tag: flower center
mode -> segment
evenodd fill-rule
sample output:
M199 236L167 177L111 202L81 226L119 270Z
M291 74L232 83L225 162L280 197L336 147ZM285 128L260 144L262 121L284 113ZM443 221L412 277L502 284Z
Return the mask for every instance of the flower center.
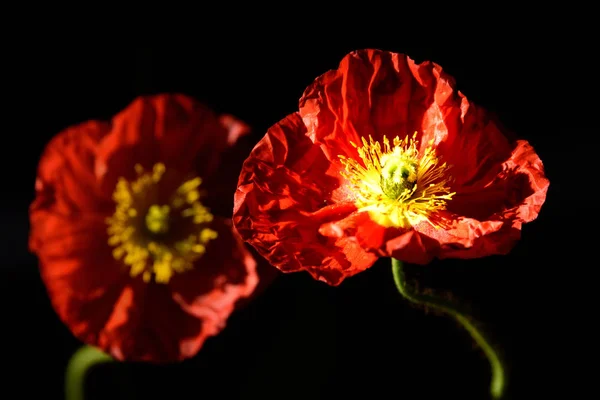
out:
M156 283L167 283L174 273L181 273L193 269L193 263L205 253L207 243L217 237L217 233L208 227L213 218L208 209L200 203L200 193L198 189L202 181L199 177L186 181L177 188L165 205L156 201L160 196L160 183L165 171L165 166L158 162L151 172L145 172L141 166L136 164L137 180L130 182L120 177L113 194L116 205L115 213L107 219L109 239L108 244L114 247L113 256L129 267L131 276L141 276L146 283L153 278Z
M412 191L417 182L417 171L418 165L417 161L412 158L408 155L402 152L400 148L395 148L393 152L389 154L383 154L380 159L381 167L381 172L380 185L383 192L387 197L394 200L399 198L405 191Z
M146 226L149 231L155 234L164 233L168 232L169 226L169 219L170 207L167 205L160 206L156 205L151 205L146 215L145 220Z
M402 140L395 136L391 147L388 138L383 136L383 147L369 136L369 142L362 137L363 146L359 148L356 144L350 143L357 149L362 163L344 156L339 157L345 169L341 174L348 180L355 195L355 202L359 210L368 212L372 220L385 227L409 228L425 220L437 228L440 221L436 219L436 213L445 209L446 203L454 194L447 185L452 179L447 173L449 166L437 157L431 142L421 155L417 148L416 133L411 138L407 137Z

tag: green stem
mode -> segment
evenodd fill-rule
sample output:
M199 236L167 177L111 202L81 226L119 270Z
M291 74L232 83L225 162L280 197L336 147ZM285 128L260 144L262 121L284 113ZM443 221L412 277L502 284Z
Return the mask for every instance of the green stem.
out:
M65 390L66 400L84 400L85 396L85 381L86 375L90 368L99 364L114 361L109 355L91 346L84 345L75 352L70 359L66 370L65 385Z
M411 293L407 284L403 268L403 263L396 259L392 258L392 269L395 283L398 290L403 297L414 303L430 307L446 313L462 324L482 350L486 356L490 364L492 373L490 390L491 394L494 399L500 399L503 394L505 386L505 376L503 366L497 353L478 329L474 325L468 316L460 312L455 306L444 300L432 296L415 293Z

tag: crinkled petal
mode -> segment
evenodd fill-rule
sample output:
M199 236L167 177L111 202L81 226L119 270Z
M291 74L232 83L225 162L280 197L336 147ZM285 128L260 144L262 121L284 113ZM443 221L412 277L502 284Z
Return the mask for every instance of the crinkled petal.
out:
M415 226L415 235L419 237L426 255L421 262L414 262L420 264L425 264L435 257L440 259L447 258L478 258L493 255L507 254L514 246L516 242L520 237L520 230L509 223L497 220L479 221L469 218L455 216L451 227L436 229L426 223ZM394 258L401 249L391 247Z
M64 130L51 140L46 147L39 162L37 176L35 184L36 196L35 200L31 207L32 211L52 208L55 212L65 215L81 212L97 212L101 210L107 210L111 205L111 199L102 192L96 184L95 163L97 147L110 128L108 124L96 121L88 121Z
M121 303L126 309L126 313L114 316L107 325L101 346L119 359L131 361L143 361L157 363L177 361L192 357L199 351L206 339L219 333L225 326L228 318L242 300L252 295L259 281L256 271L256 263L239 238L234 232L230 221L219 218L210 226L218 232L218 237L210 242L205 253L196 263L193 270L180 274L174 275L168 285L151 283L146 284L138 280L132 282L131 290L124 294Z
M421 223L415 227L414 242L424 255L418 260L409 260L414 263L425 264L435 258L477 258L486 256L507 254L520 238L523 224L536 219L545 200L550 181L545 177L542 162L527 141L517 141L515 149L510 157L500 168L502 172L496 175L492 181L470 190L459 193L448 205L448 211L439 213L447 223L440 228L435 228L429 223ZM399 239L379 241L384 250L382 254L409 261L406 257L407 246L412 248L411 254L415 252L414 245Z
M451 226L435 229L426 224L419 225L416 230L431 241L429 253L439 258L457 257L462 258L474 258L508 253L520 238L523 224L536 219L546 198L549 182L545 176L543 164L531 146L525 141L517 141L516 146L509 159L501 165L501 171L494 180L478 188L463 192L450 202L446 219L451 222Z
M236 124L234 120L219 116L200 103L187 96L179 94L162 94L153 96L139 97L112 119L110 132L104 137L97 151L96 169L102 180L102 188L110 192L114 187L118 178L122 176L128 179L135 178L134 164L139 164L149 171L155 163L162 162L169 169L174 169L184 174L189 173L201 176L208 176L216 172L219 166L220 154L229 146L229 142L234 142L243 130L241 124Z
M191 315L210 321L217 328L221 327L240 299L251 296L258 283L258 276L256 272L256 262L244 245L241 239L234 229L230 220L219 218L210 226L218 232L218 237L210 242L207 248L207 253L202 256L193 270L188 273L175 276L170 284L174 299L185 310Z
M31 215L32 230L30 242L39 257L40 272L53 306L60 318L79 339L87 343L99 344L106 325L113 314L121 311L116 305L126 286L128 275L123 266L116 262L107 243L106 225L102 216L84 214L71 217L60 215L50 211L38 210Z
M252 258L237 239L232 239L231 224L221 232L221 239L213 243L203 260L210 262L211 273L196 274L195 270L185 276L193 278L189 283L176 275L170 285L146 283L139 277L131 278L127 267L113 257L108 241L106 218L114 212L115 206L112 196L118 177L133 178L135 163L149 168L156 162L164 162L168 168L164 178L168 185L180 184L182 176L169 175L169 171L205 176L219 172L220 155L249 131L248 126L229 115L218 116L191 99L181 95L158 95L138 98L109 123L90 121L65 130L49 143L41 159L36 182L36 197L30 208L31 233L29 242L30 248L39 257L41 274L56 312L74 334L86 343L98 346L120 360L173 361L193 356L207 337L216 333L223 325L238 298L246 297L253 291L258 279ZM229 199L235 189L235 178L229 184ZM219 311L202 316L202 307ZM200 306L198 299L204 299Z
M272 264L284 272L306 270L314 277L333 285L339 284L343 279L367 268L376 260L376 256L364 251L353 236L344 233L339 237L326 228L328 223L342 220L355 211L355 206L347 200L349 195L345 186L340 184L341 180L339 166L329 160L320 145L315 145L306 134L306 128L299 114L292 114L273 126L256 146L243 166L234 200L234 224L241 236Z
M545 175L543 163L532 147L527 141L521 140L515 142L514 148L509 156L494 169L493 173L481 178L470 185L465 185L457 189L457 194L448 205L448 210L456 214L480 220L492 219L520 223L533 221L537 216L546 198L549 182Z
M393 228L382 229L374 223L363 221L356 232L356 238L365 249L383 256L393 256L409 262L425 264L435 257L477 257L508 252L519 238L522 224L536 218L545 199L548 186L542 163L532 147L525 141L513 141L514 134L503 127L492 114L470 102L456 87L454 79L433 62L416 63L406 55L368 49L351 52L343 59L337 69L325 73L306 89L300 101L300 113L307 128L307 134L315 143L322 144L323 151L333 163L336 155L342 154L357 160L361 159L350 142L358 143L369 135L379 142L384 134L389 138L396 136L403 138L416 132L421 150L432 144L441 160L451 165L449 172L453 179L450 190L457 193L448 204L448 226L434 230L428 223L421 224L412 231Z
M330 71L317 78L305 91L300 101L300 111L313 141L325 144L326 151L332 154L331 159L341 153L358 160L358 154L350 142L361 144L361 138L372 136L374 140L381 141L384 135L391 139L396 136L403 138L417 133L416 137L422 150L432 142L437 148L437 154L452 166L458 186L470 181L506 160L511 150L509 141L488 113L467 100L465 96L457 90L454 79L442 70L438 64L428 61L417 63L408 56L379 50L366 49L352 52L342 60L337 70Z
M167 285L157 284L147 284L140 280L132 281L117 302L115 312L107 324L100 341L99 346L117 359L124 361L160 363L175 362L194 355L197 348L194 343L199 340L203 341L206 337L203 320L189 315L172 298L172 294Z
M361 139L370 137L379 142L385 134L389 139L397 136L403 138L416 132L422 147L432 140L438 143L446 138L444 119L447 114L460 114L461 94L454 90L454 80L436 64L428 61L419 64L403 54L368 49L351 52L341 61L339 67L320 76L306 89L300 101L300 112L308 128L309 135L317 143L323 143L331 153L359 157L349 142L360 143ZM459 109L453 108L457 102Z

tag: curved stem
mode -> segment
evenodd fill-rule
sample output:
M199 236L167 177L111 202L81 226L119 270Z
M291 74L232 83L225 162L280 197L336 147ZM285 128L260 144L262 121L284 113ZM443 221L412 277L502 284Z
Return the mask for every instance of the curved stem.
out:
M398 290L403 297L414 303L430 307L447 313L460 323L470 334L473 339L479 346L486 356L490 364L492 374L490 392L494 399L501 399L505 386L505 379L504 368L498 355L489 342L471 321L469 317L461 312L452 304L442 299L427 295L423 295L416 293L411 293L406 282L402 261L392 258L392 269L395 283Z
M114 360L109 355L91 346L85 345L81 347L74 353L69 361L66 371L65 382L65 390L66 400L83 400L85 397L85 377L90 368L101 363L109 362Z

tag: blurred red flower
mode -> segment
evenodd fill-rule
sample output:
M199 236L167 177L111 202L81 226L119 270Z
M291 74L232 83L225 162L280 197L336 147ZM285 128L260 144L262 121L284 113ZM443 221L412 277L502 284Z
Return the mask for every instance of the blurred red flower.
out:
M271 263L284 272L306 270L315 278L334 285L369 267L382 255L410 263L425 264L435 258L471 258L507 253L519 238L522 225L536 218L545 199L549 184L541 160L527 141L514 139L484 110L474 104L455 88L454 79L433 62L417 63L405 55L377 50L363 50L349 53L336 69L321 75L307 88L299 102L300 110L271 127L244 163L235 195L233 221L241 236Z
M176 361L195 355L207 337L217 334L223 327L239 300L252 294L258 283L255 261L233 228L230 220L231 200L236 180L226 178L230 166L227 160L233 154L237 140L250 130L245 124L228 115L219 116L185 95L157 95L138 98L109 122L90 121L65 129L49 143L40 160L36 185L36 197L30 208L30 248L39 257L41 274L54 309L76 337L88 344L97 346L119 360L162 362Z

